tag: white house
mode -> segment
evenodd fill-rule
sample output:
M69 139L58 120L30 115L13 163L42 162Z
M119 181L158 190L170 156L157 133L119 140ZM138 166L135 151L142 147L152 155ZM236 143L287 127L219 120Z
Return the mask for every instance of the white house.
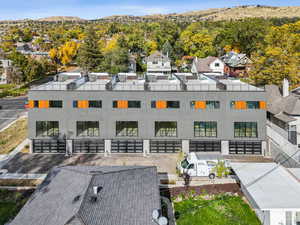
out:
M209 56L205 58L198 58L196 57L193 61L191 71L194 74L205 74L207 73L217 75L223 75L224 73L224 67L225 65L223 61L216 57Z
M289 167L300 162L300 154L298 153L298 149L300 145L300 99L299 95L293 93L289 93L288 81L285 79L282 90L282 95L277 85L270 85L266 86L267 102L267 134L270 151L271 156L276 160L274 161L279 161L290 156L294 156L286 162Z
M12 61L7 59L0 59L0 84L6 84L7 82L7 75L12 68Z
M300 168L292 169L288 169L275 163L231 163L232 168L236 174L237 178L241 185L241 189L263 225L300 225L300 185L299 180L300 176Z
M156 73L171 74L171 61L168 56L162 54L161 52L157 51L151 55L146 59L147 65L147 73Z

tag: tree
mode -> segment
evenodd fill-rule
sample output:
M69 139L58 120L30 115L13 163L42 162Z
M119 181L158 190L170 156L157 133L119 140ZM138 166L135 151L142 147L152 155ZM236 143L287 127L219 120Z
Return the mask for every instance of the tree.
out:
M98 67L97 70L101 72L108 72L112 74L116 74L122 72L128 72L129 68L128 66L129 62L128 54L128 50L123 48L115 48L105 54L104 57L104 58Z
M253 83L258 85L273 84L280 85L285 77L289 80L292 86L300 83L300 22L292 24L288 24L278 27L272 27L269 32L265 38L266 46L262 51L260 51L253 55L252 59L253 63L253 66L249 74L249 81Z
M214 47L213 43L215 36L216 35L208 31L210 30L204 29L200 26L202 25L196 23L189 26L181 33L180 40L182 44L183 49L187 55L194 56L202 58L209 56L217 55L216 54L216 50Z
M240 52L245 53L249 56L253 53L257 51L264 43L264 38L267 32L268 24L264 20L260 19L256 19L250 18L252 19L247 19L239 21L228 22L223 29L221 29L215 39L214 44L217 47L226 51L232 50Z
M100 51L98 44L98 39L96 38L96 34L95 30L91 27L90 26L87 32L86 37L80 47L78 51L77 60L78 65L83 69L86 71L95 71L95 70L100 64L103 59L103 55Z

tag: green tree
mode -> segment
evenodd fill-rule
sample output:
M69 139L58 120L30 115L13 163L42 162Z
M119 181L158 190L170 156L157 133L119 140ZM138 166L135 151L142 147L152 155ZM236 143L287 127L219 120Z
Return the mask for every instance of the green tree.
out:
M100 51L98 44L98 39L96 38L96 34L95 30L91 27L90 26L87 32L86 37L78 50L77 61L77 63L80 67L86 71L95 71L96 69L100 64L103 59L103 55Z

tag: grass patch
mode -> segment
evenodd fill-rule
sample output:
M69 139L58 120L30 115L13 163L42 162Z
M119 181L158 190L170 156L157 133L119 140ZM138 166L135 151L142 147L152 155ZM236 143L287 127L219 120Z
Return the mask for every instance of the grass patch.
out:
M42 183L44 181L41 179L0 179L0 186L4 186L19 187L35 187Z
M27 137L27 119L20 119L9 127L0 133L0 154L7 154L12 151L16 147Z
M191 195L187 197L182 196L178 199L174 201L175 213L177 225L239 225L261 225L261 224L254 211L243 200L240 196L236 196L220 194L221 195L209 196L200 195L196 196Z
M0 190L0 225L2 225L6 223L15 217L20 210L24 205L32 193L32 189L31 191L16 191Z

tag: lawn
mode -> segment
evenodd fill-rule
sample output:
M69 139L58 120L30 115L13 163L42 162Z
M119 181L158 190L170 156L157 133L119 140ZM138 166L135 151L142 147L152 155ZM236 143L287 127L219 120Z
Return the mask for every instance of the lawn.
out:
M181 196L179 201L178 198L174 201L175 213L177 225L239 225L259 225L261 224L257 217L255 213L243 200L240 196L228 195L221 194L210 197L204 196L202 195L185 197Z
M27 136L27 119L20 119L9 127L0 133L0 154L7 154L10 152L22 142Z
M16 216L19 211L23 206L26 202L32 193L32 191L26 191L20 192L14 191L0 190L0 225L3 225Z

